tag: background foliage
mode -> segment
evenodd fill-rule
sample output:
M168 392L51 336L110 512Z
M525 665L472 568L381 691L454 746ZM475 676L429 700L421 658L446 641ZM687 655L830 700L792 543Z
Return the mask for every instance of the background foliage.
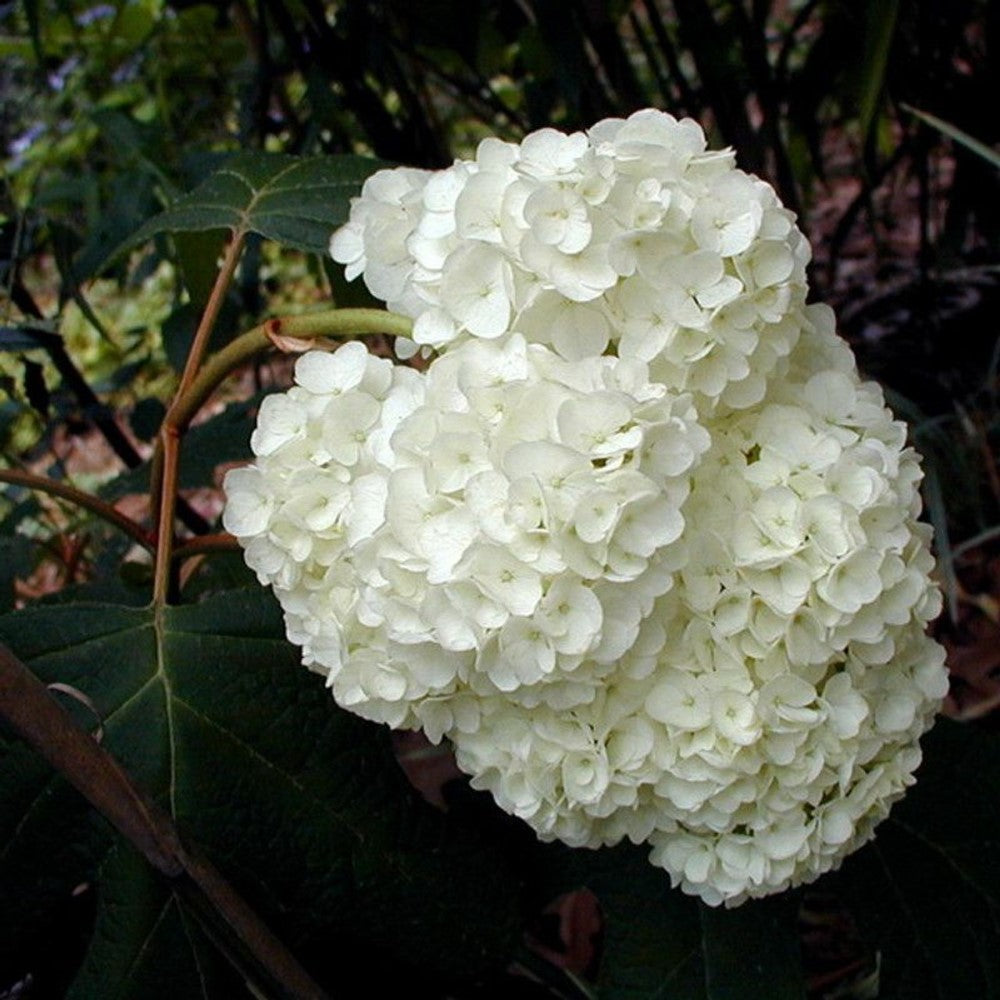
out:
M215 5L159 0L24 0L0 6L0 471L27 472L98 495L148 526L150 453L216 278L216 260L231 232L247 233L244 255L213 326L212 352L267 316L370 303L321 254L361 180L383 160L436 168L492 133L512 138L548 124L571 130L649 104L696 117L795 208L814 246L813 294L834 304L865 369L882 380L926 457L926 492L949 609L940 627L957 667L952 715L984 717L997 701L1000 506L997 302L1000 237L996 113L1000 7L985 0L479 0L475 1L262 0ZM999 834L1000 748L989 731L943 721L928 738L921 780L870 847L808 892L714 912L675 892L635 849L577 852L540 844L459 782L446 786L448 813L430 807L401 775L387 733L341 713L283 640L279 614L231 551L186 560L170 603L153 602L151 560L142 546L77 505L13 484L0 499L0 638L42 681L70 686L99 716L104 746L253 907L322 988L335 995L349 969L362 969L371 989L450 997L543 996L712 1000L825 996L932 998L1000 996L997 870L990 851ZM286 991L231 934L190 877L159 874L9 729L0 731L0 996L233 996ZM282 362L254 363L184 437L178 483L183 538L215 537L219 467L246 458L254 402L287 374ZM574 957L542 911L554 899L584 885L597 896L602 937ZM64 703L91 729L91 710L70 696Z

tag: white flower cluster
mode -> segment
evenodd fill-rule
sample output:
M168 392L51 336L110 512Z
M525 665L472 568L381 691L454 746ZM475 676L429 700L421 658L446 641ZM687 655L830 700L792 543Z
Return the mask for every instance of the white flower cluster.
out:
M728 153L708 153L698 126L648 110L570 137L545 129L517 146L486 140L475 159L435 174L398 168L371 177L332 249L379 296L415 319L414 341L440 351L423 373L374 357L358 342L298 359L293 389L264 399L252 443L257 462L227 474L224 526L241 540L249 566L276 592L306 664L325 674L339 704L366 717L453 741L461 768L542 837L584 846L644 841L676 885L712 904L735 903L814 878L866 840L914 776L921 737L946 689L942 650L924 631L939 608L925 526L919 523L919 464L874 384L862 383L825 307L804 306L807 245L768 186L736 170Z
M734 406L750 405L763 397L766 375L795 342L805 299L809 246L769 185L734 168L731 151L709 151L698 124L646 109L625 120L604 120L585 134L565 135L548 128L529 135L519 146L489 138L480 144L475 161L461 161L440 172L401 169L378 172L367 181L347 223L332 238L331 251L350 279L362 273L370 291L391 309L415 319L414 342L438 349L472 338L494 339L518 331L530 342L544 343L570 361L607 351L650 362L654 377L670 389L698 394L700 410L720 399Z

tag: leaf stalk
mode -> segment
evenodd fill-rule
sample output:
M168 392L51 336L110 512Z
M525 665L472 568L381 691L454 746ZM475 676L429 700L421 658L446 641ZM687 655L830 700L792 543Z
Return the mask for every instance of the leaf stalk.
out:
M122 531L139 544L149 551L153 550L152 540L147 532L140 524L123 514L111 505L88 493L68 484L50 478L19 470L0 469L0 481L45 493L65 500L92 513Z

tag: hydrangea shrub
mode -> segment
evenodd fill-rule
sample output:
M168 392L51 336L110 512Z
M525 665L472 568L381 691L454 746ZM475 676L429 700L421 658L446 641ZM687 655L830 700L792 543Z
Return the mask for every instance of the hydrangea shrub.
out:
M289 637L342 706L365 717L452 741L460 767L542 837L584 847L643 842L674 884L712 904L734 904L813 879L864 842L913 779L924 733L946 689L943 650L924 631L939 609L926 524L918 523L920 467L875 384L862 381L826 307L806 304L809 245L767 184L738 170L729 151L710 151L697 124L649 109L569 136L545 128L516 145L488 138L475 157L442 171L384 170L370 176L330 252L392 309L414 319L413 342L396 341L400 355L434 352L423 372L374 357L359 341L299 358L292 389L264 400L252 440L256 463L227 474L224 524L243 544L247 562L281 601Z

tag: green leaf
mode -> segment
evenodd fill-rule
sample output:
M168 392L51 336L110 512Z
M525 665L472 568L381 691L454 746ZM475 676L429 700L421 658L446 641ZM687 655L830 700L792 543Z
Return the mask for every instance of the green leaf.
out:
M27 325L0 326L0 351L22 352L27 350L46 349L52 342L60 340L58 334L44 328Z
M206 230L197 232L177 232L173 234L173 240L185 287L188 292L190 304L201 314L213 288L217 272L217 261L224 249L227 236L225 231Z
M166 318L161 327L161 335L168 362L179 373L183 371L201 313L192 301L177 306ZM239 331L240 311L233 297L228 295L223 301L207 347L210 353L219 350L232 340Z
M156 876L140 855L123 842L112 848L99 873L100 888L95 937L66 1000L115 1000L126 997L140 997L144 1000L223 997L243 998L251 995L242 979L220 957L191 913L186 910L177 892Z
M260 404L260 396L249 400L231 404L218 414L186 433L179 466L178 484L181 489L195 489L213 481L214 469L225 463L251 460L249 414ZM143 493L149 489L149 462L123 473L106 483L99 491L103 498L112 500L134 493Z
M323 270L329 282L332 300L337 308L383 308L384 304L375 298L368 290L363 281L354 280L349 282L345 276L344 268L335 262L327 255L323 255L322 260Z
M91 698L103 720L104 743L138 782L170 809L184 836L198 842L284 941L320 978L333 977L359 955L369 956L386 977L416 965L441 977L474 975L504 965L516 932L515 879L495 846L467 828L458 828L415 796L396 765L385 730L338 710L320 678L301 667L297 650L284 639L280 611L268 593L257 590L219 595L197 605L155 610L81 604L29 608L0 618L0 638L44 681L69 683ZM45 930L46 910L81 881L92 880L113 842L103 826L89 821L81 800L18 742L0 740L0 922L7 929L0 946L9 955ZM97 953L85 961L80 996L95 996L86 970L105 969L102 996L147 997L136 963L137 927L153 928L152 946L178 937L189 914L172 899L152 890L143 869L112 867L113 879L98 882L100 904L94 942ZM32 906L32 920L23 921L22 906Z
M121 160L131 159L155 178L159 186L173 198L180 193L164 167L170 152L169 132L160 121L141 122L131 115L115 108L100 107L91 112L90 116L100 130L107 144Z
M943 581L948 612L952 622L958 623L958 603L959 583L955 568L954 554L951 545L949 519L937 467L929 462L926 467L923 494L926 502L928 515L935 530L934 542L938 560L938 569Z
M57 778L40 758L0 727L0 923L6 930L0 937L0 969L17 967L22 953L38 952L48 936L53 914L66 904L77 887L91 881L110 843L108 827L94 820L84 800L67 783ZM22 660L35 661L35 669L46 682L61 681L87 693L99 686L107 688L99 708L124 699L129 682L129 658L122 659L119 636L132 635L145 613L128 609L76 607L17 613L0 617L0 641L15 645ZM32 636L23 627L36 620L45 630L47 621L59 623L57 633ZM105 665L87 677L87 663Z
M25 0L24 9L28 23L32 46L36 61L40 68L44 63L45 55L41 38L41 24L38 0Z
M24 397L28 403L44 421L49 419L50 403L50 395L46 380L43 366L37 362L27 358L22 361L23 368L21 381Z
M111 184L110 197L96 224L88 233L85 241L72 261L72 279L79 284L98 275L116 256L116 249L158 206L154 191L155 179L149 171L135 169L115 177Z
M797 928L798 893L786 893L779 896L746 903L734 909L700 907L702 943L707 993L710 1000L806 1000Z
M646 849L618 848L614 865L609 868L603 864L586 877L584 884L596 894L605 920L605 948L598 980L601 1000L659 1000L677 997L686 1000L707 1000L704 957L702 952L698 902L671 888L667 875L649 865Z
M1000 169L1000 151L980 141L953 125L929 113L920 110L904 103L901 107L938 131L962 145L995 167Z
M166 411L164 404L158 399L154 397L149 397L138 401L131 415L129 422L132 430L136 437L143 441L151 441L158 432Z
M881 0L865 4L864 50L858 65L858 76L856 80L858 91L857 103L859 123L862 137L867 138L874 124L884 88L890 52L895 34L899 10L899 0Z
M303 158L280 154L246 153L230 158L194 190L176 201L171 207L142 226L118 249L118 254L164 232L185 232L225 229L241 234L253 232L287 246L310 252L326 253L332 231L347 219L350 197L357 194L363 181L383 164L373 159L349 155Z
M187 602L195 602L209 595L223 591L258 586L255 574L246 564L241 551L213 552L207 558L197 564L195 570L182 585L182 597Z
M912 788L877 831L874 842L847 859L841 871L822 880L818 886L838 890L847 898L871 948L881 956L881 996L885 1000L948 1000L1000 996L1000 867L995 862L1000 845L1000 736L941 719L923 741L925 761ZM780 1000L804 997L797 942L795 893L745 904L732 910L709 909L668 888L667 879L649 867L644 851L627 847L584 854L549 849L545 859L551 889L562 891L585 885L596 893L605 919L605 952L599 978L601 1000Z
M923 740L925 759L914 786L878 830L873 843L846 861L839 878L863 932L881 955L881 996L889 1000L963 1000L1000 995L1000 867L995 863L1000 842L1000 739L997 735L942 719Z

